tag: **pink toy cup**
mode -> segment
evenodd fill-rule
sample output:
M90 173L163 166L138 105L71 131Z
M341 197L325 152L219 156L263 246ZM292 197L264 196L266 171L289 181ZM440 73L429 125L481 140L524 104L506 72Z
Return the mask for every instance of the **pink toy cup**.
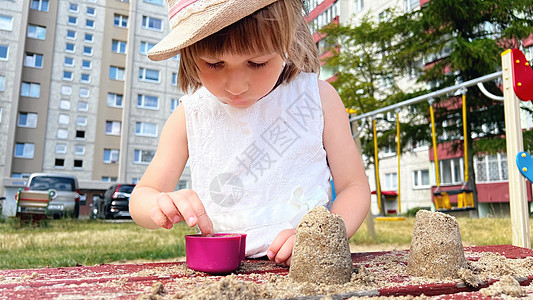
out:
M186 245L186 263L188 267L194 270L215 274L220 274L229 273L237 269L245 256L246 240L246 234L223 233L219 233L212 237L204 237L200 235L185 235Z

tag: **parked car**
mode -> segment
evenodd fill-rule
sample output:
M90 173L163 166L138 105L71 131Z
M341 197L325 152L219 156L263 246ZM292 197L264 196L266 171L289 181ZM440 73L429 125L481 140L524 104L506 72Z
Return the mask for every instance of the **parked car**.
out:
M51 199L48 208L48 215L58 218L62 216L70 216L74 218L79 218L80 202L80 198L78 181L76 177L72 175L39 173L33 173L29 179L25 190L30 191L50 191Z
M129 211L129 202L130 196L136 184L117 183L110 186L105 192L103 196L93 199L93 203L91 205L91 210L90 217L94 219L99 218L104 219L127 218L131 218Z

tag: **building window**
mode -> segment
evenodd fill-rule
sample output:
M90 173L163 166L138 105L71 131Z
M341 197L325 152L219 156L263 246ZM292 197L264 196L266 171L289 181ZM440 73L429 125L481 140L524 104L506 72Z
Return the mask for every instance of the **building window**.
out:
M39 98L40 96L40 84L38 83L22 82L21 93L22 96L35 98Z
M7 60L8 56L9 48L7 45L0 45L0 60Z
M107 104L110 107L122 107L123 95L112 93L108 93Z
M31 25L31 23L28 27L28 31L27 36L29 38L44 40L45 40L46 36L46 27L35 25Z
M83 49L83 55L92 56L93 52L93 48L88 46L84 46Z
M74 150L74 154L77 155L84 155L85 153L85 145L75 145Z
M63 71L63 76L62 78L63 80L72 81L73 77L73 73L70 71Z
M72 30L67 30L66 38L68 39L75 40L77 35L76 31Z
M428 188L430 187L430 183L429 170L427 169L423 169L421 170L417 170L413 171L413 188Z
M114 164L118 163L119 157L119 150L115 149L104 149L103 162L106 163L114 163Z
M86 11L86 15L91 16L95 16L96 13L96 9L93 7L87 7Z
M126 42L117 40L112 40L112 52L116 53L125 54L126 52Z
M57 138L60 139L67 139L68 137L68 131L67 129L63 129L61 128L57 130Z
M82 60L82 68L85 69L91 69L92 64L91 61L87 60Z
M13 25L13 16L3 15L0 14L0 30L8 31L12 31Z
M66 52L71 53L75 52L75 45L71 43L66 43L65 50Z
M73 16L69 16L68 19L67 24L69 25L73 25L73 26L77 25L77 17Z
M31 173L12 173L11 176L13 178L23 178L28 179L30 177Z
M83 160L75 159L73 165L74 168L83 168Z
M68 145L60 143L62 144L56 144L55 153L62 154L66 153L67 151L67 146Z
M75 66L74 65L74 58L70 57L65 57L64 60L64 66L71 67Z
M171 85L173 86L177 86L178 76L178 74L174 72L171 75Z
M79 8L78 4L73 3L69 3L69 11L71 12L75 12L76 14L79 10Z
M159 71L157 70L150 69L144 68L140 67L142 68L139 68L139 79L140 81L144 81L158 83L159 81Z
M153 4L161 6L163 6L163 0L144 0L145 3Z
M20 127L36 128L37 126L38 114L34 113L24 113L20 112L18 117L18 121L17 125Z
M420 3L420 0L404 0L404 8L405 12L409 12L414 10L419 7Z
M134 149L134 163L139 164L149 164L153 158L155 154L155 151L147 150L140 150L136 149L135 151Z
M187 181L183 180L179 180L177 185L176 190L187 189L188 187Z
M88 74L82 73L80 78L80 82L87 83L91 82L90 81L90 74Z
M42 68L43 66L43 54L29 53L27 51L25 55L24 66L29 67L38 68Z
M84 42L91 43L93 43L94 39L94 35L93 34L85 33L84 38Z
M68 114L59 114L58 117L58 124L63 125L68 125L69 123L70 118Z
M76 133L76 139L80 139L81 140L85 139L85 131L83 130L77 130Z
M135 130L135 134L141 136L146 136L155 137L157 136L158 126L156 123L138 122L136 122Z
M383 181L384 186L384 190L388 190L392 191L393 190L397 190L398 184L397 186L398 180L397 173L395 172L393 173L385 173L384 182Z
M95 28L95 22L94 20L86 19L85 27L87 28L91 28L89 29Z
M88 88L80 88L79 92L79 96L82 98L88 98L90 94L90 92Z
M0 75L0 92L4 91L5 89L5 81L6 83L5 79L6 77L2 75Z
M110 69L109 78L115 80L124 80L125 73L125 69L123 68L112 66L110 66Z
M18 158L22 158L31 159L34 157L34 144L32 143L16 143L15 146L15 150L14 157Z
M118 27L127 28L128 24L128 17L123 15L118 14L114 14L114 25Z
M157 18L147 16L143 16L142 19L142 28L159 31L162 31L162 20Z
M106 121L105 132L105 134L110 135L120 135L121 127L121 122L119 121Z
M508 180L507 157L505 154L498 154L494 155L474 156L474 164L476 172L476 182L488 182L503 181Z
M63 168L64 166L65 160L61 158L56 158L55 161L55 167L58 167Z
M154 43L146 42L141 42L140 47L140 53L144 55L146 55L149 50L155 46L155 44Z
M462 158L457 158L453 159L439 160L440 174L440 178L441 184L458 184L462 183L464 179L463 174L464 167Z
M176 108L177 108L179 104L179 100L177 99L171 99L170 104L170 109L172 113L175 109Z
M69 85L63 85L61 88L61 94L64 95L71 95L72 93L72 87Z
M364 0L355 0L354 3L354 12L356 13L361 11L362 9L363 11L364 5Z
M59 108L62 110L70 110L71 102L68 100L63 100L65 99L61 100L60 99Z
M36 10L48 12L49 8L49 0L31 0L30 8L34 10Z
M159 101L158 97L139 94L138 97L137 107L141 108L150 109L158 109L159 107Z
M78 126L82 126L83 127L87 125L87 120L88 120L86 116L78 116L76 121L76 125Z
M88 111L88 109L89 103L84 101L80 101L79 103L78 101L78 111Z
M115 182L119 179L116 177L102 176L101 179L102 182ZM124 2L128 2L130 1L121 0L120 1Z

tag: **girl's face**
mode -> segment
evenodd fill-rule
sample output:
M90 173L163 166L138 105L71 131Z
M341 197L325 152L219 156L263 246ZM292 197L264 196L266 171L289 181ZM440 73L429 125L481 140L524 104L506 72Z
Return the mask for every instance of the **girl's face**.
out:
M212 54L199 55L194 58L195 62L198 67L198 74L203 86L222 102L237 108L245 108L249 107L266 95L273 89L281 73L283 65L283 59L278 53L253 53L244 55L236 54L210 55Z

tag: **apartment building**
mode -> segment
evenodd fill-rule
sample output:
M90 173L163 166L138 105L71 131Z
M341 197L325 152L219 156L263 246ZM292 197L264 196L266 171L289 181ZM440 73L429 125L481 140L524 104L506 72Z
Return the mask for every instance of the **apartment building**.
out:
M11 184L14 178L24 179L34 172L64 173L77 176L82 189L105 189L110 181L135 182L139 180L157 149L158 137L166 120L176 107L182 94L177 88L178 56L163 62L151 62L146 55L147 51L169 32L165 0L1 0L0 5L0 173L4 180L3 188ZM190 178L186 170L177 188L189 187Z
M382 212L394 213L403 212L416 207L431 207L431 164L428 158L429 145L417 145L408 153L400 155L400 174L398 175L398 162L396 150L392 148L380 153L380 166L381 190L393 195L398 194L398 176L401 177L401 207L396 199L382 204ZM421 4L419 0L377 0L373 1L363 0L328 0L320 1L309 1L309 23L322 58L328 57L327 49L332 45L326 45L323 38L316 30L331 23L344 24L356 24L363 16L370 15L378 20L386 9L392 8L406 12L419 9ZM396 84L405 89L416 87L413 78L398 78ZM375 170L372 164L366 171L372 191L376 190ZM324 80L334 80L335 71L322 67L320 78ZM371 209L374 215L380 214L377 199L373 194ZM395 118L392 114L389 118ZM345 50L341 46L341 51Z

